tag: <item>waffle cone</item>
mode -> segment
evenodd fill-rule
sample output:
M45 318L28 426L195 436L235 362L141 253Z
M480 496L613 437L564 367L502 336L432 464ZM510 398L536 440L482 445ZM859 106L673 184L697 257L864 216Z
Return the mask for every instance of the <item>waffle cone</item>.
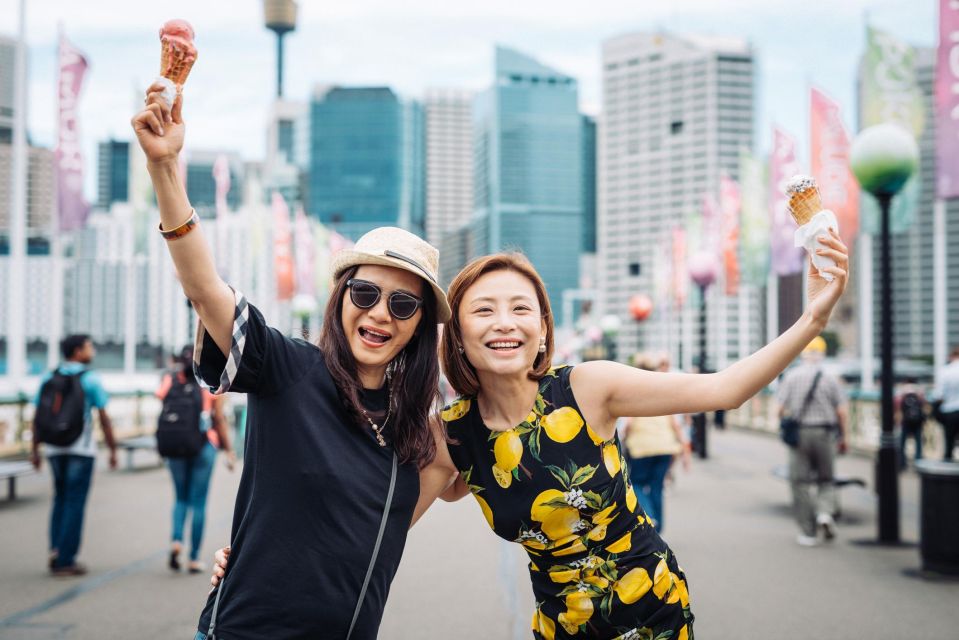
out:
M823 209L822 203L818 188L812 187L804 191L791 194L789 199L788 206L789 210L797 225L801 226L809 222L813 216Z
M161 40L161 66L160 75L168 79L179 87L185 83L194 63L196 59L196 54L181 47L175 47L170 40Z

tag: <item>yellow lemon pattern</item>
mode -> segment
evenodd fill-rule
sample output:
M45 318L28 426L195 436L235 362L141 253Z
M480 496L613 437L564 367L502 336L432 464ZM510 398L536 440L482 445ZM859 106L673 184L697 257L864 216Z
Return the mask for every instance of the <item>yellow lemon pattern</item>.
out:
M693 619L685 575L643 511L631 486L621 444L617 436L604 441L587 422L577 404L569 381L571 368L562 367L550 370L540 382L533 406L521 422L509 430L491 430L482 421L475 398L459 398L441 411L449 433L449 452L491 529L499 536L522 545L530 556L530 575L536 602L531 627L535 639L612 637L621 640L691 640Z

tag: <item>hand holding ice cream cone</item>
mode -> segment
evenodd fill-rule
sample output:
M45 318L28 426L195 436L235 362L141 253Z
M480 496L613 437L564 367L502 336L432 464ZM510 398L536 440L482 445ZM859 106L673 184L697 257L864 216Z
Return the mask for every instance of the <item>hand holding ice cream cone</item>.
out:
M786 192L789 197L788 208L798 226L794 238L795 246L806 248L820 276L829 282L833 279L827 267L835 266L835 261L817 251L824 246L816 239L830 230L838 230L838 222L834 213L823 207L818 187L814 178L797 174L787 183Z

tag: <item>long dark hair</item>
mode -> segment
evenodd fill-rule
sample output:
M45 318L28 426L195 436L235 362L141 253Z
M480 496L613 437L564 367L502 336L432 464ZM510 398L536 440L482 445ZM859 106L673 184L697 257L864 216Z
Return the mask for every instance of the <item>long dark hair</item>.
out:
M438 381L439 377L439 365L437 357L438 335L435 296L430 285L423 286L422 316L414 336L393 361L391 378L394 445L401 463L414 463L421 469L433 461L436 453L436 445L429 421L439 405ZM326 364L348 410L355 418L358 429L366 424L361 412L362 406L359 399L360 382L355 361L342 322L342 309L348 280L354 276L359 267L352 267L344 271L335 282L327 302L322 329L317 344L325 356Z

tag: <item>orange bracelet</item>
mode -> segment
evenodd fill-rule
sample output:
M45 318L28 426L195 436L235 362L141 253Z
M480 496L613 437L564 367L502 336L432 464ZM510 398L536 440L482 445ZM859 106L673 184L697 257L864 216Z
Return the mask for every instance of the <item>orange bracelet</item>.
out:
M195 209L191 209L191 216L187 221L177 227L170 230L163 230L162 223L158 227L162 237L168 241L179 239L191 232L199 223L199 218L196 213Z

